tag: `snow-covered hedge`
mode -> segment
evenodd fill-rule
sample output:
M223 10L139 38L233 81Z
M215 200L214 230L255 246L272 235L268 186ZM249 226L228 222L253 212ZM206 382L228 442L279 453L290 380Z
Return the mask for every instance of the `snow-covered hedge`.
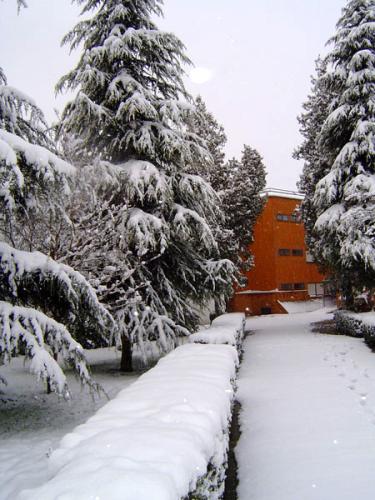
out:
M228 445L228 437L238 356L234 347L226 345L209 345L187 344L179 347L158 362L155 367L140 377L133 385L122 391L85 423L63 438L58 449L53 452L50 458L51 477L48 482L36 489L23 491L19 498L23 500L53 500L65 498L71 500L103 499L108 500L175 500L187 498L205 500L219 499L223 493Z
M216 317L212 322L211 327L193 334L189 336L188 340L193 343L208 344L228 344L236 347L238 353L241 353L245 324L245 313L229 313Z
M335 319L338 332L347 335L363 338L367 344L371 349L375 350L375 312L357 313L342 310L335 313Z
M342 334L354 337L363 337L363 333L361 328L362 324L361 320L358 316L358 314L343 310L338 310L340 311L335 312L334 317L336 325L337 331Z

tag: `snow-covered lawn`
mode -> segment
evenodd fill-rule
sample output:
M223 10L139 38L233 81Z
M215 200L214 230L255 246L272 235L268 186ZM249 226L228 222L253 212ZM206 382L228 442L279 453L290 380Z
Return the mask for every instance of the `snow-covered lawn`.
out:
M330 318L324 310L310 313L261 317L247 320L247 328L255 332L245 340L245 353L240 372L238 396L242 404L241 424L242 433L236 452L239 463L239 500L373 500L375 496L375 355L367 348L362 339L340 336L313 334L310 330L309 323Z
M53 394L47 395L42 385L37 383L34 378L23 365L22 359L16 358L9 367L2 367L1 372L8 380L9 384L6 388L1 384L0 401L0 500L13 500L20 490L40 485L47 479L47 454L58 445L61 438L79 424L85 421L109 400L104 396L93 399L87 390L81 390L80 383L69 373L68 380L73 399L69 402L62 400ZM111 400L122 389L136 380L140 374L121 374L118 370L120 353L112 349L99 349L86 352L94 377L103 387Z

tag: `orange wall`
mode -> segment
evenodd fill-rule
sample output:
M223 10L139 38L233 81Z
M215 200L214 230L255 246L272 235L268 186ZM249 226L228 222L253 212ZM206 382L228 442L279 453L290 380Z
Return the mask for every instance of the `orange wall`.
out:
M248 285L243 289L238 289L237 293L245 290L260 291L273 291L280 288L281 283L304 283L306 288L308 283L321 283L325 278L318 270L315 264L306 262L306 247L304 239L304 228L302 222L282 221L277 220L277 214L292 215L302 202L297 199L273 196L269 196L254 228L254 241L249 248L254 257L254 267L246 275L248 279ZM306 291L291 291L266 294L236 294L231 301L230 309L236 311L244 311L249 306L253 314L260 314L261 307L271 307L273 312L285 312L278 302L292 300L307 300L309 297ZM303 250L303 256L278 256L279 248Z

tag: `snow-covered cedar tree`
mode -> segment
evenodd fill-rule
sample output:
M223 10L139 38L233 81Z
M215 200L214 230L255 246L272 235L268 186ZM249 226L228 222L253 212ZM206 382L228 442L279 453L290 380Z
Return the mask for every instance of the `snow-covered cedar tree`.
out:
M316 261L324 267L324 260L320 252L319 239L315 234L315 224L317 219L316 208L313 201L316 185L329 171L331 162L319 146L318 141L319 134L322 126L329 114L329 106L335 94L326 73L327 67L327 59L323 60L319 58L316 62L316 76L311 78L312 88L311 92L303 106L303 111L298 118L300 128L300 132L304 139L301 144L293 153L293 157L304 162L303 167L303 171L298 186L300 190L304 195L304 199L302 203L302 216L305 228L306 242L310 251L314 256Z
M173 34L160 31L151 20L152 16L161 14L160 0L77 0L83 7L83 15L93 11L92 17L80 22L63 40L73 49L82 44L83 54L75 69L61 79L57 88L77 91L76 97L64 109L59 133L71 137L76 144L76 154L93 157L92 166L82 170L82 182L93 183L105 172L106 187L100 182L86 215L76 220L77 236L68 261L84 271L122 324L123 358L122 369L131 369L131 346L154 340L164 352L174 347L178 335L196 327L198 315L191 303L204 305L211 296L226 297L231 291L233 268L229 261L220 259L214 235L218 201L213 190L202 178L189 172L189 167L196 159L210 157L203 141L186 126L188 116L195 111L182 82L182 64L187 63L183 45Z
M191 172L202 177L212 186L215 191L219 191L222 187L222 171L224 164L225 154L224 150L227 139L223 126L218 122L212 113L208 110L206 105L201 96L197 96L195 100L196 112L194 115L190 116L190 120L188 124L189 129L200 137L205 140L206 145L211 157L198 158L191 167Z
M44 121L43 116L32 101L20 92L7 86L4 75L1 71L0 102L0 210L1 234L0 249L0 365L9 362L12 357L23 354L30 360L30 370L47 383L50 389L60 394L67 395L66 379L57 361L58 354L75 369L83 383L96 387L89 374L79 340L86 345L105 342L114 327L114 321L104 307L100 305L93 289L83 276L67 266L59 264L46 255L38 252L27 252L9 245L21 242L22 227L31 216L40 213L52 217L63 198L69 190L68 178L74 174L74 168L59 158L45 147L27 142L40 140ZM33 217L34 230L42 234L48 232L48 227L43 226L37 217Z
M63 239L63 235L68 235L71 229L69 221L66 216L66 205L69 201L70 191L70 179L75 169L57 157L53 141L42 112L32 99L17 89L8 85L4 73L0 68L0 123L2 150L2 155L7 160L1 165L0 174L1 187L0 198L1 211L0 216L0 230L6 241L17 248L30 251L37 250L47 254L53 258L58 258L62 253L66 243Z
M206 158L192 165L193 171L207 180L219 196L224 217L219 223L219 230L216 236L222 256L231 260L236 266L238 271L247 269L252 262L248 247L252 240L254 224L263 206L259 192L265 188L265 169L260 154L254 149L245 145L240 162L234 159L224 162L224 148L227 141L223 126L219 124L211 112L209 112L205 103L199 95L195 100L197 113L189 124L190 129L206 141L207 147L211 155L213 163Z
M353 307L353 290L374 286L375 278L375 103L375 0L351 0L343 10L342 15L337 25L337 32L330 42L333 46L327 57L328 64L325 77L333 94L329 107L329 114L322 126L316 139L321 157L325 157L329 164L327 173L317 182L312 199L313 208L317 216L314 230L316 237L315 244L324 262L333 270L340 281L347 307Z
M253 240L253 229L256 221L263 207L264 202L261 196L261 191L266 187L266 173L262 158L256 150L248 145L244 145L240 162L234 159L228 161L225 166L225 175L222 176L223 181L223 186L220 192L226 219L225 226L229 236L224 244L226 245L227 255L236 265L240 271L249 269L252 264L252 259L249 246Z

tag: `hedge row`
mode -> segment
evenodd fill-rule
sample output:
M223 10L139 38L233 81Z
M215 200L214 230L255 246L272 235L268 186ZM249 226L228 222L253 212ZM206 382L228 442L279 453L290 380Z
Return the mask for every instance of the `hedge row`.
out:
M53 452L50 458L51 479L39 488L22 492L20 497L24 500L56 500L62 498L73 500L87 500L95 498L110 500L187 500L219 500L223 496L229 445L229 434L235 390L235 382L238 359L236 348L243 336L245 317L225 315L216 319L214 327L233 331L233 321L237 333L235 345L211 345L187 344L179 347L159 361L157 365L139 378L135 383L122 391L85 423L64 437L58 449Z
M335 313L334 318L336 323L337 331L342 334L360 338L364 338L365 342L371 349L375 351L375 312L365 313L355 313L350 311L340 310Z
M245 323L245 315L242 313L228 313L217 317L213 320L210 327L193 334L188 337L189 342L205 344L225 344L235 346L239 355L241 354L244 335Z

